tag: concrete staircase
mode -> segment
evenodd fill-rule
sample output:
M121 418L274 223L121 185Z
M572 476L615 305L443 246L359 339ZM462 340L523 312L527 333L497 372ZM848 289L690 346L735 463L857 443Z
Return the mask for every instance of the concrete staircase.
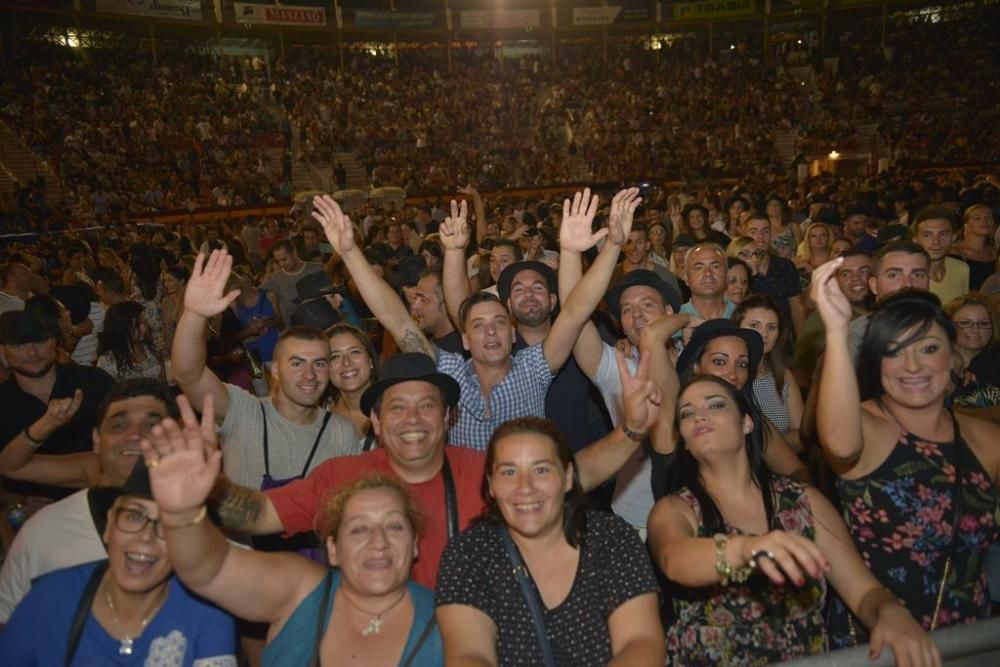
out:
M0 122L0 192L14 192L15 181L26 183L40 176L44 177L46 184L46 203L50 208L62 204L64 197L63 184L48 164L26 146L21 140L15 130L4 123Z

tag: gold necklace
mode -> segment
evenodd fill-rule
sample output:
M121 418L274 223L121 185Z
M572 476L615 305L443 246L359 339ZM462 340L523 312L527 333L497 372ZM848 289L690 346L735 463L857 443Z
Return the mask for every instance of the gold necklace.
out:
M109 590L105 590L106 601L111 612L113 619L122 635L120 640L119 653L121 655L130 656L133 652L134 642L134 638L126 632L123 624L118 616ZM136 637L140 636L151 619L155 616L166 600L166 595L141 622L141 626L139 632Z
M384 622L382 617L398 605L406 597L407 589L404 587L399 597L394 601L385 609L375 614L362 608L353 601L349 595L345 594L344 597L351 606L362 613L371 617L366 627L362 632L362 636L366 637L379 634L382 626Z

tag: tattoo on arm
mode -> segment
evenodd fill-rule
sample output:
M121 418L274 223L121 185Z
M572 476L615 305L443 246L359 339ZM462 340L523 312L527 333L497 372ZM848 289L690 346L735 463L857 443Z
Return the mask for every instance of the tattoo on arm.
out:
M261 492L231 483L226 486L219 500L218 507L218 512L225 526L238 530L246 531L252 528L263 512L265 499Z
M402 352L414 352L426 354L432 358L436 358L436 354L433 346L421 332L412 326L407 326L404 331L402 338L398 341L399 347Z

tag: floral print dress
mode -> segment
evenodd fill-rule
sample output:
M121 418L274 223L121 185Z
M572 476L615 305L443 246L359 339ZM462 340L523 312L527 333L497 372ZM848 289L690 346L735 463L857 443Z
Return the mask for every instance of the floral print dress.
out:
M917 621L930 630L947 558L951 552L956 482L956 441L963 453L960 460L962 504L959 522L960 532L944 589L936 628L971 622L990 616L990 605L984 563L987 550L998 537L998 492L990 477L960 436L956 426L956 440L949 443L932 442L904 431L886 461L868 476L854 480L837 480L844 516L859 552L875 576L903 602ZM836 599L831 606L831 641L839 648L868 640L856 618L849 623L843 603ZM853 624L855 638L849 635Z
M756 572L743 584L717 585L704 588L686 588L674 585L670 590L674 613L673 623L666 629L667 664L688 667L699 665L758 666L804 657L825 651L827 643L823 614L826 591L826 579L808 580L806 586L775 585L762 573ZM773 489L776 499L773 524L776 528L811 539L816 538L812 509L802 486L788 478L774 478ZM691 506L700 525L698 537L712 537L705 529L699 504L693 493L684 487L677 495ZM736 528L726 525L726 533L730 535L744 534Z

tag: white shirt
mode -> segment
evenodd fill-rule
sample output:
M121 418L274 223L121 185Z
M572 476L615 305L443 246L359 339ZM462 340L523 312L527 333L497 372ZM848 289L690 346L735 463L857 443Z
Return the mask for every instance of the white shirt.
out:
M32 580L55 570L103 559L107 557L107 552L91 516L86 488L41 509L22 526L9 550L0 570L0 623L6 623L13 611L30 590Z
M637 529L645 529L649 513L655 503L651 486L652 462L640 446L618 472L612 504L613 511ZM591 379L602 395L612 421L615 426L623 423L625 418L621 383L615 357L615 348L602 342L602 355L596 374ZM626 361L630 373L635 373L637 369L637 360L630 356Z

